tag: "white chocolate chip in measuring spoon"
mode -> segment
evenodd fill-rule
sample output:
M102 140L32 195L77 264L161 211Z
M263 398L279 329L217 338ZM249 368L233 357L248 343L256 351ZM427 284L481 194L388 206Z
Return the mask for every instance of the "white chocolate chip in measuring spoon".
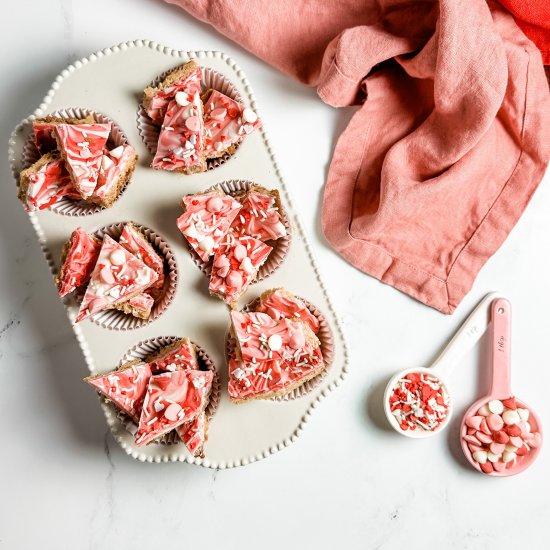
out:
M498 414L498 415L502 414L504 410L504 406L502 402L499 400L493 400L488 403L488 407L489 411L493 414Z
M502 415L502 419L504 422L504 424L509 425L507 426L518 424L521 420L520 416L516 410L505 410Z
M479 463L481 464L485 464L487 462L488 458L488 452L486 451L476 451L473 455L475 460Z
M478 415L486 417L490 416L492 414L487 404L485 404L479 409L478 414Z

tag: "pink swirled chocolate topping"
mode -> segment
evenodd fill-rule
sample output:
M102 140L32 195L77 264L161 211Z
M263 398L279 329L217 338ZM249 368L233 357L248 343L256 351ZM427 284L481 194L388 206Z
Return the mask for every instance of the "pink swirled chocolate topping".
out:
M204 97L204 117L205 139L204 152L208 158L215 158L220 156L226 151L242 141L244 137L260 127L261 123L256 114L250 108L246 108L240 103L216 90L209 90Z
M203 412L196 417L193 421L183 424L176 428L176 430L179 436L192 456L199 456L204 457L204 447L207 437L207 421L206 414Z
M21 177L21 195L26 211L44 210L55 204L60 199L66 196L72 199L80 199L80 196L73 186L71 178L65 167L64 161L55 154L50 153L42 158L30 168L22 172Z
M255 278L259 268L267 259L273 248L252 237L246 236L237 237L231 230L224 241L218 248L213 260L211 277L209 285L209 291L223 299L226 303L230 304L238 300Z
M155 156L151 165L155 169L159 169L171 171L198 172L206 170L206 164L203 151L204 147L204 136L203 107L200 97L200 80L190 80L185 90L177 92L174 99L169 102L160 132Z
M144 401L138 429L135 440L136 444L140 446L149 443L182 424L193 420L204 411L207 404L213 381L213 373L209 371L187 370L178 370L151 376Z
M195 348L194 344L187 338L184 338L171 345L166 347L148 361L153 374L161 372L172 372L176 370L199 370ZM205 413L202 413L193 420L182 424L177 429L178 434L186 446L186 447L193 456L198 456L202 455L204 445L207 435L207 423Z
M91 315L112 307L133 297L152 285L158 278L157 274L140 260L107 235L105 235L98 259L94 269L83 300L75 322L79 322Z
M72 233L65 250L64 256L64 260L60 268L57 278L57 283L60 297L62 297L70 293L80 286L88 283L90 279L101 249L101 243L95 238L79 227Z
M202 260L206 262L215 252L229 230L231 225L241 208L241 204L230 196L217 191L207 193L187 196L181 200L186 211L177 219L177 226L188 241L193 249Z
M241 400L253 398L265 398L286 393L321 372L325 367L318 340L306 324L301 321L285 319L276 320L264 313L248 313L233 311L231 315L233 333L237 342L237 353L229 360L229 394L232 400Z
M297 318L306 323L313 332L317 334L320 327L318 319L312 314L304 302L287 291L282 288L268 290L261 295L259 304L254 311L259 312L266 313L276 320L283 318L293 319Z
M109 373L85 378L86 382L110 400L133 419L138 422L140 417L142 406L151 375L150 367L144 363L140 363L121 367L121 368Z
M161 125L163 123L170 101L173 100L178 92L187 92L191 87L196 87L197 83L200 85L201 77L201 68L193 61L191 61L180 69L182 76L169 84L155 90L154 95L147 98L147 102L146 109L147 113L154 123Z
M38 118L33 121L33 126L34 142L37 149L41 155L57 150L57 143L55 135L55 127L59 124L91 124L95 123L94 115L88 115L85 117L80 119L76 118L68 118L52 116L47 116L43 118Z
M66 167L72 178L73 184L76 189L84 199L89 198L96 188L104 149L111 130L111 123L106 124L57 124L54 129L58 147L65 161Z
M124 227L119 240L119 244L134 255L157 273L158 279L152 284L150 288L162 288L165 280L164 271L164 261L156 251L148 240L135 225L128 223Z
M155 355L149 362L151 368L153 373L164 372L172 372L176 370L199 370L195 348L188 338L183 338L174 344L166 347L160 353Z
M134 148L128 144L123 144L111 150L104 149L98 176L97 184L92 195L92 199L99 203L104 202L114 195L115 197L117 191L120 186L120 181L124 174L135 161L136 155Z
M278 192L265 190L260 191L253 188L246 195L243 201L243 206L241 210L233 223L232 228L236 233L241 234L248 235L263 241L268 240L276 240L287 235L286 229L283 220L279 207Z

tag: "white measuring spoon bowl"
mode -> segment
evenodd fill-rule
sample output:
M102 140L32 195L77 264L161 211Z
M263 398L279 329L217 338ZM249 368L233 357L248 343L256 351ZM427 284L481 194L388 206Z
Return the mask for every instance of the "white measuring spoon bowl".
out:
M489 318L490 304L496 299L503 295L498 292L491 292L482 299L456 333L442 352L429 367L414 367L403 370L394 375L387 384L384 394L384 409L387 419L394 430L403 436L415 439L421 439L430 437L443 431L450 422L453 411L453 402L451 393L447 382L454 368L472 347L478 342L489 326ZM403 430L391 410L390 398L399 380L412 373L426 374L437 379L449 397L446 417L435 430Z

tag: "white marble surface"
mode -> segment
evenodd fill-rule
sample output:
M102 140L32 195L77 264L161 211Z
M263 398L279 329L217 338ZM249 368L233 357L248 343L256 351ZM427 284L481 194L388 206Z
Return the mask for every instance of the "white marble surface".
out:
M539 410L543 423L550 426L548 391L550 376L548 348L550 297L550 177L548 173L529 208L500 251L486 264L469 296L453 316L446 317L356 271L328 249L319 230L319 204L328 162L336 137L345 126L352 110L334 111L320 102L314 92L284 77L180 11L157 0L98 0L94 2L21 0L4 12L1 102L2 184L0 194L0 369L0 414L6 423L1 448L0 549L138 548L150 543L187 547L234 549L261 548L464 549L546 548L550 537L550 455L545 448L533 468L513 479L488 479L470 469L460 454L457 424L461 413L483 390L487 348L485 341L462 362L451 384L458 414L445 436L412 442L390 431L383 417L380 396L385 383L395 369L428 363L486 291L499 288L514 304L513 355L515 392ZM300 208L327 283L345 326L352 350L351 372L345 384L322 404L297 442L279 454L245 468L218 472L182 464L149 465L133 461L118 448L110 436L93 393L81 381L86 369L29 223L18 202L5 155L10 129L38 105L53 79L69 62L100 48L134 38L149 38L179 49L221 49L233 56L246 72L254 88L283 171Z

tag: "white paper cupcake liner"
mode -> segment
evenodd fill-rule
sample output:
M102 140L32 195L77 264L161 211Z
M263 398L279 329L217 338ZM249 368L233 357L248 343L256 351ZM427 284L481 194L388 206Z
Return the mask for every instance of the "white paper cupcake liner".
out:
M148 319L142 319L115 309L109 309L98 313L88 318L94 323L104 328L123 331L141 328L147 325L159 317L168 307L174 298L178 281L178 270L174 254L166 241L151 229L135 222L131 222L144 234L157 253L164 259L165 273L165 281L161 296L155 302ZM102 240L106 234L118 242L120 236L127 222L119 222L97 230L92 234ZM74 293L74 298L79 305L84 295L85 287Z
M68 108L56 111L43 116L51 116L65 118L74 118L81 119L92 114L98 123L111 123L112 127L107 144L108 149L112 149L118 146L127 144L128 140L121 127L113 120L109 117L99 112L83 108ZM67 197L63 197L47 209L60 215L73 216L84 216L94 214L105 209L103 206L91 203L81 200L75 200ZM36 147L34 141L34 135L32 131L32 123L29 122L30 130L23 148L21 164L21 171L27 168L36 162L41 156ZM115 202L124 192L129 183L130 178L120 192Z
M214 373L212 388L208 404L205 411L208 422L212 419L219 405L221 388L220 377L212 360L203 348L192 342L196 350L200 370L208 370ZM122 359L119 366L130 361L136 360L145 361L162 348L168 346L181 339L181 337L171 336L153 338L140 342L129 350ZM117 417L127 430L134 434L137 429L135 421L113 404L103 397L103 401L110 404L115 412ZM172 430L154 443L167 445L183 443L175 430Z
M243 103L242 98L233 84L224 76L220 73L210 68L202 67L202 71L201 88L203 93L210 89L216 90L233 99L238 102ZM154 123L140 103L137 113L137 124L138 132L148 150L152 155L156 154L160 130L160 126ZM220 166L233 157L235 153L232 154L227 153L217 158L206 160L208 170L212 170ZM174 67L155 78L148 86L156 87L171 72L177 67ZM237 149L238 145L234 147Z
M275 272L282 264L289 251L292 238L292 231L288 215L283 209L282 215L287 234L286 236L274 241L268 241L265 243L273 248L264 264L261 266L256 277L251 283L252 285L267 278ZM234 197L248 191L252 185L261 185L248 180L238 180L234 179L221 182L205 191L207 193L216 190L221 190L225 193ZM202 272L210 279L212 268L212 257L208 262L204 262L193 249L186 239L187 246L193 261Z
M286 394L272 398L269 400L280 402L288 401L303 397L316 388L326 376L333 363L334 353L334 340L331 328L322 312L314 305L305 299L297 296L301 300L304 302L308 309L315 317L319 323L319 330L316 335L319 340L322 354L324 359L325 367L318 375L308 380L298 387ZM227 365L229 363L229 359L233 357L235 353L237 343L230 330L226 335L225 353ZM253 312L257 306L259 298L257 298L248 303L242 310L246 312Z

